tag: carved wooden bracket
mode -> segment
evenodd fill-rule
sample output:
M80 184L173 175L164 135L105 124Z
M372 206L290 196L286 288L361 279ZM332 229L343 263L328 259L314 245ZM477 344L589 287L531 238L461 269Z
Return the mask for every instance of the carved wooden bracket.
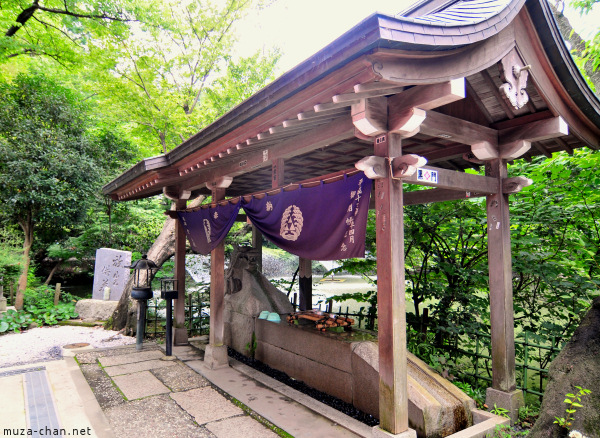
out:
M416 172L418 168L423 167L427 163L427 159L421 156L414 154L408 154L393 158L391 162L391 166L393 178L404 178L412 176Z
M178 186L168 186L163 188L163 193L168 199L175 200L188 200L191 196L192 191L188 190L183 190Z
M421 125L426 118L426 111L416 107L412 107L400 112L395 112L389 115L389 131L399 135L403 138L409 138L419 133Z
M362 99L357 103L352 105L352 120L355 127L363 134L369 136L374 136L379 135L387 131L387 99L384 97L373 97L375 98Z
M373 156L369 156L362 159L355 164L356 168L363 171L368 178L373 179L381 179L389 176L388 167L390 167L393 178L406 178L412 176L419 167L423 167L427 162L425 158L415 154L407 154L391 159L389 166L388 165L388 159L384 157Z
M520 191L525 187L529 186L534 182L530 179L525 177L515 177L503 179L502 184L502 189L504 194L518 193Z
M373 179L380 179L388 177L388 172L387 159L384 157L373 156L369 156L360 160L355 164L355 168L363 171L368 178Z
M211 181L207 182L206 185L208 189L213 190L220 188L228 188L231 184L234 178L229 176L225 176L218 179Z
M529 101L529 97L525 89L527 84L528 74L528 70L532 67L529 65L523 66L518 54L514 50L504 57L498 65L501 77L504 83L498 88L503 95L510 103L517 110L523 107Z

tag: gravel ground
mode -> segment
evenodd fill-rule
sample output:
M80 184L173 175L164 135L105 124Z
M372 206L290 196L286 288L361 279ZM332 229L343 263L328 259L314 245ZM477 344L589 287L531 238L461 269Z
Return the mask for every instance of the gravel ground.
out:
M0 335L0 368L37 362L62 359L62 346L74 343L87 343L96 348L105 348L136 343L135 337L124 336L115 331L105 330L101 327L53 326L55 327L42 327L31 329L21 333L13 333Z

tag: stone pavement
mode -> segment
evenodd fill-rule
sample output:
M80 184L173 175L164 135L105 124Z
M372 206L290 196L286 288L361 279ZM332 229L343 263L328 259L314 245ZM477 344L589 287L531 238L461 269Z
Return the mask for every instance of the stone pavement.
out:
M93 391L116 437L135 436L164 437L215 437L220 438L275 437L279 436L256 420L210 385L208 381L179 360L169 360L158 346L146 343L143 350L137 352L134 346L84 352L76 355L82 371Z
M231 366L212 371L204 366L202 351L191 346L173 347L174 357L167 359L161 347L147 342L141 351L136 351L135 346L90 350L75 350L75 356L53 361L0 369L0 436L30 435L37 436L88 436L104 438L135 436L161 437L270 438L279 436L348 438L371 435L371 428L234 360L230 360Z

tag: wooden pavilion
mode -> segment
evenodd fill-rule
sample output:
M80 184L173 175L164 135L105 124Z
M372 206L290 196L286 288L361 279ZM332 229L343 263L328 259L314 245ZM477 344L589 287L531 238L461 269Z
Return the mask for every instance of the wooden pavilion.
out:
M526 177L507 179L507 162L519 158L527 159L586 146L596 149L600 146L600 102L587 86L572 59L546 0L424 0L396 17L374 14L167 154L143 160L104 187L105 194L124 202L164 193L175 201L177 209L185 209L187 200L201 193L212 194L212 202L305 181L329 179L355 169L355 164L369 155L393 159L393 172L377 158L361 162L374 178L377 220L380 404L380 432L409 436L407 409L403 205L486 196L487 203L493 379L487 401L516 413L523 394L516 390L509 211L509 195L528 183ZM211 301L210 340L205 361L215 368L227 364L226 348L223 344L224 249L222 244L211 253ZM183 285L186 237L179 224L176 233L176 276ZM301 259L301 305L310 306L310 261ZM409 153L428 159L423 172L412 172ZM180 290L175 312L177 321L184 321L184 290ZM186 329L179 322L175 331L175 344L187 343ZM403 193L403 183L427 185L431 190ZM485 167L485 177L464 173L464 169Z

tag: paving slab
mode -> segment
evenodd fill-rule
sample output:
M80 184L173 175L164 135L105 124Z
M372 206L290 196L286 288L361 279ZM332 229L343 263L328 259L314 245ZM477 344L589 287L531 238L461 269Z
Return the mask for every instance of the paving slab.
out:
M184 411L167 395L160 395L130 402L123 405L106 410L106 414L117 437L171 437L186 438L201 437L214 438L213 434L206 429L196 425L190 415Z
M239 417L235 417L213 422L206 424L206 428L218 438L277 438L279 435L270 430L266 427L255 420L248 416L243 416Z
M101 348L76 354L76 358L80 364L87 364L96 363L99 357L110 357L133 353L137 351L135 344L134 345L130 345L115 347ZM145 343L142 351L159 350L160 348L154 343Z
M245 414L242 410L233 404L215 390L210 387L204 387L183 392L171 393L170 396L180 407L191 415L197 423L201 425L213 421Z
M118 376L116 375L131 374L137 372L144 371L148 371L152 369L156 369L165 367L174 366L176 362L153 359L146 361L108 367L104 368L105 372L111 377Z
M205 366L203 361L190 361L185 363L203 375L212 383L247 406L259 415L296 438L324 436L332 438L355 438L364 435L350 431L313 410L270 388L235 369L228 367L212 370Z
M173 346L172 350L172 354L182 361L203 359L204 355L200 350L191 346Z
M153 359L159 359L165 355L159 350L152 350L150 351L143 351L131 353L115 356L101 357L98 359L100 363L103 367L107 367L127 364L150 360Z
M123 393L128 400L133 400L145 397L162 394L169 393L171 390L162 383L149 371L144 371L136 373L121 375L113 377L113 380L115 384Z
M97 363L91 364L81 364L80 367L83 374L94 394L100 406L103 410L125 403L122 393L118 391L111 380Z
M155 369L151 371L160 381L174 392L179 392L206 386L210 384L208 381L199 374L184 364L176 363L174 366Z

